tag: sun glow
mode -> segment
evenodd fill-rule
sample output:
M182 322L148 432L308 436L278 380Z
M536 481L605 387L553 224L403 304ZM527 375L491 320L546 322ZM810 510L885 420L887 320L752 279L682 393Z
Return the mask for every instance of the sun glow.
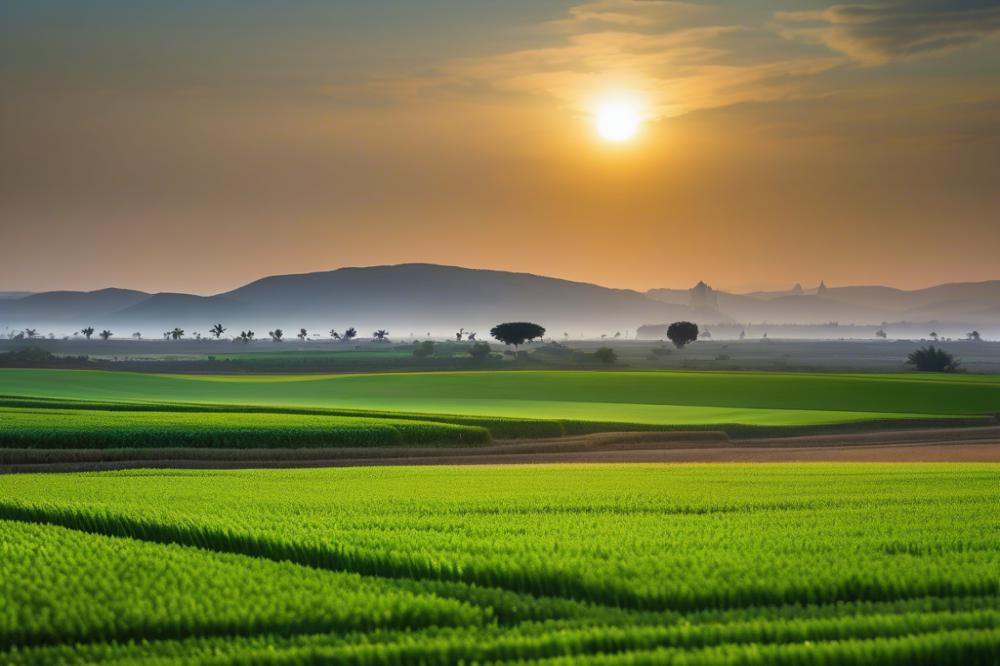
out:
M628 100L617 99L604 101L598 105L594 118L596 128L599 135L607 141L616 142L622 142L630 140L637 134L643 119L641 111L638 104Z

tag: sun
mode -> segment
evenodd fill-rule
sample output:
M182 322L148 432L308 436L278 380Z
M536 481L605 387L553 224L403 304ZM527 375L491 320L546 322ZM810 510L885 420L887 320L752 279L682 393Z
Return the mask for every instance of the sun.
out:
M616 142L624 142L634 138L640 128L642 121L642 114L637 104L623 100L615 100L602 102L597 108L594 119L598 134L607 141Z

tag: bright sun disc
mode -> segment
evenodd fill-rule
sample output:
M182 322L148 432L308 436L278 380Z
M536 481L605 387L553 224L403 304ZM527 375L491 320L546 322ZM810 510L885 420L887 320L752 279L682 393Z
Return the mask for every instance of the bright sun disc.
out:
M632 104L621 102L605 103L598 108L596 115L596 128L601 137L609 141L618 142L626 141L634 137L638 130L641 123L641 116L636 106Z

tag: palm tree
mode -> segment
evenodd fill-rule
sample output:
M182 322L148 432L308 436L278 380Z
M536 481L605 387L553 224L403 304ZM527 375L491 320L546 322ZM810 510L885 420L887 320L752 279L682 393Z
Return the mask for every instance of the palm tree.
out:
M26 337L30 339L36 338L37 334L37 329L30 328L26 328L24 332Z
M465 333L465 332L464 328L460 328L456 333L456 341L461 342Z
M175 341L180 339L184 337L185 331L176 326L172 331L169 332L170 338Z
M283 330L279 328L276 329L268 333L271 338L273 342L279 343L282 342Z
M343 334L343 338L345 341L349 341L357 336L357 330L353 327L349 327L351 328L346 329Z
M467 335L467 340L471 342L475 342L477 338L476 339L477 333L475 332L469 332Z
M341 336L335 329L331 329L330 332L330 337L335 340L340 340Z
M141 340L142 338L142 333L137 331L132 334L131 337L136 340Z
M300 328L300 330L297 336L300 340L304 342L306 340L307 336L307 330L304 328Z
M79 332L84 335L89 341L96 330L92 326L88 326Z
M383 329L380 329L373 332L373 337L376 342L385 342L389 334L387 330Z
M217 339L219 339L223 333L227 330L221 323L217 323L210 328L210 333Z
M101 331L99 335L104 341L108 341L112 335L112 331L106 329Z

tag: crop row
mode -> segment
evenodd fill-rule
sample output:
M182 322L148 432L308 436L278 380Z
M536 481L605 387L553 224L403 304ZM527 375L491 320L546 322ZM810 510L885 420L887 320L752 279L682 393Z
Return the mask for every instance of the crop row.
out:
M409 445L478 445L490 441L489 432L480 427L411 420L340 416L223 412L118 411L14 407L1 407L0 412L0 448L36 448L59 449L190 447L237 448L341 447L375 447Z
M958 646L953 637L960 636L966 649L999 644L1000 608L997 598L929 598L890 603L768 607L687 615L632 613L601 607L545 607L546 600L520 599L521 604L541 606L535 621L496 622L495 602L507 603L496 591L367 578L171 545L153 545L126 539L99 537L57 527L0 521L0 599L0 648L3 661L10 664L79 663L120 660L132 663L147 658L214 663L313 663L402 664L406 663L449 664L561 658L624 661L683 657L697 663L728 663L719 656L752 656L758 649L778 660L798 652L803 645L827 644L827 663L879 663L869 660L843 661L844 657L883 655L887 645L932 664ZM847 644L853 648L845 653L836 647Z
M0 521L0 646L7 647L63 642L184 637L202 635L243 635L313 631L347 631L456 625L478 625L489 619L488 611L453 600L402 590L385 581L350 574L326 572L254 558L207 552L179 546L146 544L125 539L98 537L62 528Z
M1000 537L996 507L1000 501L997 467L909 466L890 472L876 466L805 467L581 467L352 469L267 472L189 473L180 492L174 477L146 472L99 477L49 477L26 484L12 477L8 496L0 504L0 516L60 524L92 532L179 543L373 575L468 583L529 594L651 610L693 611L780 604L894 600L928 596L1000 595Z

